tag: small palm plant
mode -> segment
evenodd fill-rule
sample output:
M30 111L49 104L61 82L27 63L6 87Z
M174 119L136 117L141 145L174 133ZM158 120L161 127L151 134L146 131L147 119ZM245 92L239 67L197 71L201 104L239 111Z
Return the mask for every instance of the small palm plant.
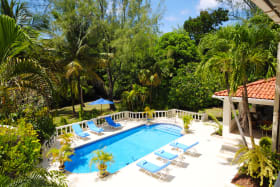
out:
M73 161L70 158L70 156L74 154L73 150L70 146L69 144L65 144L61 146L60 149L54 148L50 149L48 153L47 152L47 157L51 157L50 156L53 158L52 162L54 162L58 161L60 165L59 166L59 170L64 172L65 171L65 167L64 163L67 161Z
M74 154L74 152L70 145L71 142L73 137L73 134L69 133L62 133L64 134L60 135L61 140L60 145L61 143L61 147L59 149L55 148L50 149L47 154L46 156L48 157L52 157L53 158L52 162L56 162L57 160L60 164L58 169L64 172L65 171L65 167L64 163L67 161L72 161L70 158L70 156Z
M155 110L154 109L150 109L150 107L146 106L144 110L144 114L145 112L147 116L147 119L148 121L153 119L153 115Z
M109 174L106 169L107 169L107 163L112 163L114 162L113 157L114 156L110 153L105 152L102 150L95 150L97 151L93 151L94 155L91 160L90 163L90 165L91 167L93 163L95 163L99 171L99 177L103 178Z

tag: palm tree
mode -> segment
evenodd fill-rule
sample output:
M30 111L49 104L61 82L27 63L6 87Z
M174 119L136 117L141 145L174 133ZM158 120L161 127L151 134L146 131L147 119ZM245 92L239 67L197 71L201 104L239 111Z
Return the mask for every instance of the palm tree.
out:
M199 51L202 57L202 62L198 68L197 72L201 73L205 76L209 76L210 73L213 76L221 76L220 80L224 80L228 94L229 101L231 106L234 117L242 139L245 146L248 147L247 142L237 116L232 100L232 90L231 85L234 80L230 77L234 70L232 50L233 43L230 39L231 34L232 36L233 28L231 27L222 28L215 33L206 35L202 40L199 46Z
M77 85L80 98L81 111L83 108L83 104L84 106L83 100L83 96L81 84L81 76L84 70L82 66L81 65L78 60L75 60L66 65L66 79L70 80L69 81L71 95L72 103L73 114L75 114L74 99L75 101L73 90L73 81L76 80L77 80L78 84Z
M24 88L34 90L42 94L45 98L48 104L49 98L53 90L51 81L45 68L44 68L34 59L30 59L20 58L19 54L26 48L30 45L32 45L26 33L16 23L14 19L4 15L0 15L0 75L1 85L5 87L15 88L19 88L19 91L24 91Z
M273 61L271 57L273 56L269 48L269 43L275 39L274 33L269 29L265 27L253 25L244 24L244 25L235 25L235 31L232 36L232 40L234 41L233 52L234 59L233 63L235 70L232 74L234 81L232 85L234 92L240 84L243 85L242 98L243 106L244 110L244 114L243 118L246 124L249 124L249 132L253 148L255 145L252 128L252 122L250 113L249 109L247 88L246 84L254 79L250 78L251 77L255 78L259 75L263 76L264 69L270 66L273 66L271 62Z
M25 2L21 2L18 0L1 0L0 3L0 12L2 15L6 15L14 19L15 19L16 23L20 25L26 22L31 15L28 10L27 7L27 3Z

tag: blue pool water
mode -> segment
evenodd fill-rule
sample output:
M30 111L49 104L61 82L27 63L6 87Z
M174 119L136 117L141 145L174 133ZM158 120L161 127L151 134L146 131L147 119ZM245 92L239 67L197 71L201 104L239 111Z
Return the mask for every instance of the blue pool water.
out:
M104 148L104 151L108 152L113 154L114 159L114 163L108 166L107 170L111 173L115 172L129 164L154 151L176 139L181 136L181 128L171 124L164 124L160 123L149 126L144 125L112 136L75 149L75 154L71 156L71 162L66 162L65 165L66 170L75 173L87 173L97 171L96 167L93 163L92 167L89 166L91 158L95 155L91 151Z

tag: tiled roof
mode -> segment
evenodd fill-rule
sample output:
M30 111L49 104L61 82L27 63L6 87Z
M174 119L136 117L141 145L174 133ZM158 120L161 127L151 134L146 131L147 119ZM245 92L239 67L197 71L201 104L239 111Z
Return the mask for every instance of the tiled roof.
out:
M276 78L274 77L272 78L259 80L251 83L247 84L248 98L263 99L270 100L274 100L275 92L275 84ZM243 86L240 86L237 90L235 94L233 94L233 97L242 97L242 92ZM214 95L217 96L228 96L227 91L228 90L222 90L224 91L215 92Z

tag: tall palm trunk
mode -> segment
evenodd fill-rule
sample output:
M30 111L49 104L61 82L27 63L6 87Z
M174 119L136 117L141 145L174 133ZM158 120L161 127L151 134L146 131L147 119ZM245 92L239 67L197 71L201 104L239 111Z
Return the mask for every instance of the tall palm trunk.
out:
M109 87L108 94L109 100L113 101L113 95L114 85L114 81L112 75L111 66L110 68L110 63L108 63L107 69L107 73L108 77ZM116 110L116 108L114 104L110 104L110 109L112 110Z
M230 91L229 78L227 73L226 72L225 77L226 84L228 95L229 100L232 111L233 112L236 123L239 130L240 135L242 139L243 143L247 148L248 146L248 145L244 135L243 131L239 122L239 120L236 113L235 108L233 104L231 94L230 96Z
M80 100L80 106L82 112L83 110L84 104L83 99L83 95L81 83L80 76L78 78L78 85Z
M248 95L247 90L246 81L244 81L243 84L243 89L244 87L243 91L244 97L241 98L245 100L243 101L245 106L244 110L247 118L248 119L249 129L249 133L252 145L252 148L256 147L255 146L254 138L253 136L252 125L252 121L249 109L248 99Z
M69 80L70 88L71 96L72 104L72 108L73 116L76 112L75 111L75 105L74 107L75 103L75 98L73 92L72 81L71 77Z

